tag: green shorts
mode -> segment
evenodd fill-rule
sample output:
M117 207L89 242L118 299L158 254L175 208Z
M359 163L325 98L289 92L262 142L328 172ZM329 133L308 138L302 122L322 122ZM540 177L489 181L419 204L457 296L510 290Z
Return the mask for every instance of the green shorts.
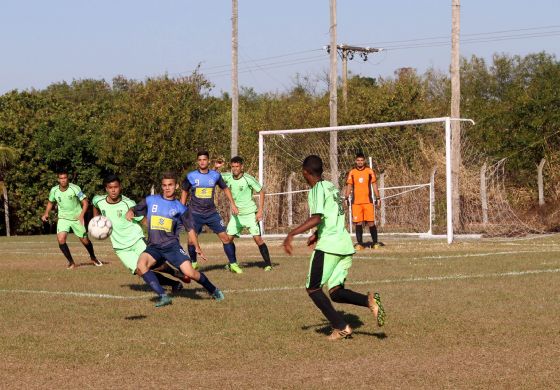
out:
M140 239L134 244L130 247L125 249L115 249L115 252L125 267L133 274L135 273L137 267L137 263L140 256L143 253L147 246L143 239Z
M78 220L58 219L57 226L57 233L64 232L68 233L73 232L77 237L82 238L86 237L87 235L85 227Z
M245 227L247 228L252 236L260 236L261 234L259 223L256 219L256 213L250 213L252 214L238 215L232 215L226 229L227 234L231 236L239 236Z
M327 284L329 289L337 286L344 285L349 270L352 264L352 255L339 255L327 253L319 250L314 250L311 256L309 271L307 279L306 288L315 289L320 289L325 284Z

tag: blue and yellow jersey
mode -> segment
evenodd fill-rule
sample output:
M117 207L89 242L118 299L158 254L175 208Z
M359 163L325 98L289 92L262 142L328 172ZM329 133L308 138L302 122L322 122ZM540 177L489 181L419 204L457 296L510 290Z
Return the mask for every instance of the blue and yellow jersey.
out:
M190 194L189 205L193 213L203 215L210 215L217 212L214 200L215 187L218 186L222 189L227 188L227 184L224 181L220 173L214 170L210 170L206 173L202 173L198 169L187 174L182 184L182 189L186 191Z
M193 225L192 216L188 207L181 204L179 200L175 199L171 200L164 199L161 195L152 195L143 200L132 208L136 216L142 215L146 217L148 229L148 244L162 247L179 242L179 226L183 226L188 230L193 230Z

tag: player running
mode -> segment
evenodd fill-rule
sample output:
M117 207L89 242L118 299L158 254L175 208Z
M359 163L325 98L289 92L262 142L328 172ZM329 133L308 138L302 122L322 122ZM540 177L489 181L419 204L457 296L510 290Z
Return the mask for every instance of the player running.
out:
M199 246L190 209L177 200L175 194L177 183L176 176L172 173L164 173L161 183L162 189L162 195L155 195L149 196L133 207L126 213L126 217L130 222L136 216L146 216L148 231L148 246L138 259L137 272L152 289L159 295L159 299L155 306L159 307L171 304L172 300L161 286L151 268L162 264L166 261L181 271L185 275L202 285L211 296L218 301L225 299L223 293L211 283L204 273L194 270L189 257L180 245L179 236L180 224L188 231L189 240L193 245L195 250L204 261L205 258Z
M219 238L222 242L224 251L230 263L225 267L232 272L238 274L244 273L237 262L235 246L226 232L225 225L221 217L216 208L214 200L214 190L216 186L220 187L224 192L230 203L232 214L237 215L238 211L230 190L219 172L209 169L209 153L206 151L200 151L197 155L197 159L198 169L187 174L182 184L181 204L185 205L189 194L189 206L192 212L196 234L200 234L204 225L208 226ZM189 241L188 249L194 270L198 268L197 255L194 245Z
M372 244L371 248L378 249L381 245L378 241L378 234L375 222L374 202L372 194L372 187L375 194L375 205L379 207L381 200L374 171L366 165L364 153L357 153L355 162L356 166L349 172L346 184L345 197L347 201L352 193L352 221L355 227L356 236L357 242L355 247L357 251L364 249L363 236L363 222L365 222L369 228L372 240Z
M94 217L100 214L106 217L112 222L113 228L111 236L112 247L123 264L132 274L136 274L137 263L140 256L146 249L146 245L142 228L139 223L144 217L142 216L136 217L131 221L126 220L126 214L130 208L134 207L136 203L122 194L121 182L118 176L111 174L104 178L103 182L106 192L104 195L97 195L92 199ZM172 275L187 283L191 281L179 272L175 271L165 263L161 269L157 268L156 277L161 285L171 286L173 292L177 292L183 289L183 283L167 277L159 272L164 272Z
M291 255L293 250L292 243L293 237L306 232L315 227L318 229L308 238L307 246L316 244L310 260L310 264L306 287L308 294L314 303L331 323L333 330L328 339L333 341L349 337L352 333L352 329L344 320L341 314L336 311L322 289L323 284L328 284L330 298L336 302L361 306L369 308L376 319L379 326L383 326L385 321L385 313L378 293L364 295L345 288L344 284L352 263L352 256L355 252L353 247L351 238L345 227L345 213L338 189L330 182L322 179L323 165L321 158L315 155L309 155L303 162L303 176L311 188L308 197L309 210L311 215L304 223L289 232L283 243L285 251Z
M222 173L222 176L231 191L232 197L238 209L238 215L232 214L226 231L232 243L237 236L238 237L244 228L248 229L258 247L265 264L264 271L272 271L272 266L267 245L262 238L259 223L263 217L263 213L265 193L260 184L255 178L243 171L243 159L237 155L230 160L231 173ZM258 208L253 199L253 192L259 194ZM216 162L215 167L220 168L224 163Z
M89 239L88 239L84 223L84 216L88 208L87 196L83 193L79 186L69 182L67 171L61 171L57 173L58 185L53 187L50 191L48 200L45 212L41 218L43 222L48 221L49 215L55 202L58 206L57 239L60 249L66 258L68 269L74 269L76 265L70 252L68 245L66 244L68 233L72 232L77 236L88 252L91 260L95 266L103 266L102 262L96 258L93 246Z

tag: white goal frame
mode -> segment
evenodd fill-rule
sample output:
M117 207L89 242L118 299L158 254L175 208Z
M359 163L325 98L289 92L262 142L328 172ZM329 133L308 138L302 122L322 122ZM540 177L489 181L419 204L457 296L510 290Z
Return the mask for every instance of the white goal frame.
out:
M452 192L452 166L451 127L451 121L466 121L475 124L475 122L471 119L444 117L432 118L400 121L354 125L300 129L274 130L265 130L259 131L259 181L265 189L267 184L264 181L264 169L265 137L268 135L283 135L303 133L329 132L334 131L338 132L356 130L373 129L380 128L423 124L442 123L445 129L445 153L446 161L445 165L446 191L446 237L449 244L453 242L454 236L452 215L453 217ZM264 222L261 220L261 234L265 235L265 229Z

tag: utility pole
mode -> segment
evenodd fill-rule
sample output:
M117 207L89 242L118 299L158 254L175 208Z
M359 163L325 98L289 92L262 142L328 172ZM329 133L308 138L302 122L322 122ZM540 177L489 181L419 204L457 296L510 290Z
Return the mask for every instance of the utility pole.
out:
M232 0L232 110L231 147L231 157L238 156L238 111L239 99L238 76L238 0Z
M347 103L348 87L347 82L348 78L347 63L348 60L353 60L357 52L364 62L368 60L368 54L382 51L384 49L378 48L362 47L346 45L342 44L343 45L337 45L337 51L340 56L342 60L342 75L343 89L342 87L344 111L346 111L347 107ZM326 47L328 52L330 53L330 45Z
M335 50L331 50L330 55L330 66L329 89L329 101L330 123L331 127L338 125L337 120L337 53ZM338 175L337 131L330 131L330 158L331 180L336 187L339 188ZM330 47L336 47L336 0L330 0Z
M452 6L451 65L450 69L451 77L451 118L460 118L460 53L459 49L460 37L460 0L452 0ZM456 120L451 122L451 126L452 174L452 207L453 213L452 217L454 230L461 228L460 215L461 217L459 179L462 161L461 156L461 122Z

